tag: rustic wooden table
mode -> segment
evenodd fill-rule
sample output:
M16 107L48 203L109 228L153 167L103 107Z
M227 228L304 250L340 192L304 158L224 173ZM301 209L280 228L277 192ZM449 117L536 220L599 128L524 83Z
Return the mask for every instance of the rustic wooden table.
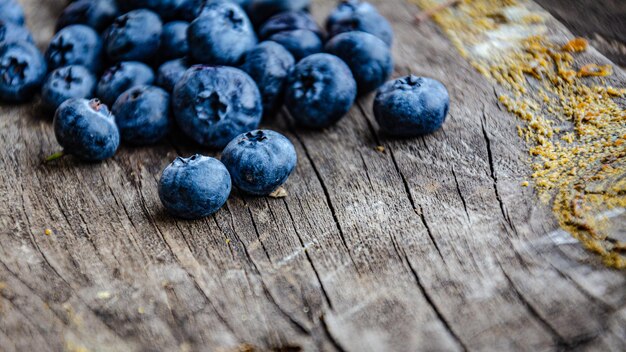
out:
M253 198L234 195L217 215L200 221L179 221L165 214L157 196L157 183L161 170L176 156L202 151L178 137L151 148L122 148L114 158L100 164L85 164L69 158L42 166L41 159L58 150L51 126L51 117L35 106L0 107L0 351L196 351L282 351L587 350L626 350L626 277L623 271L608 268L559 229L548 204L540 203L533 187L520 186L531 174L527 145L517 136L518 119L503 108L494 95L496 84L482 76L461 56L433 21L414 26L412 17L420 8L405 0L373 1L393 23L397 38L394 48L397 76L410 72L437 78L450 89L452 104L449 119L441 132L420 139L392 140L379 135L371 111L372 96L361 99L342 122L320 133L295 128L288 117L280 116L265 125L285 133L295 144L300 158L297 170L285 187L289 196L281 199ZM607 7L585 7L596 1L540 1L565 23L596 42L621 28L605 51L616 59L624 46L624 2L606 0ZM65 0L23 0L31 27L41 48L45 48ZM314 1L313 13L321 20L334 5L334 0ZM618 24L601 20L598 29L574 17L579 13L606 20L617 14ZM625 73L615 66L614 80L626 87ZM595 50L590 55L605 61Z

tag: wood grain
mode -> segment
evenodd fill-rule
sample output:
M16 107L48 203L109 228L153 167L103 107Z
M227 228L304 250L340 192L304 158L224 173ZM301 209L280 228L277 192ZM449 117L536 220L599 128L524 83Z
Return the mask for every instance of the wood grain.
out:
M532 189L519 186L531 172L526 147L516 134L517 120L498 105L493 85L462 59L433 23L411 24L418 8L401 0L373 1L392 22L397 36L395 47L396 77L410 72L439 79L448 87L453 98L449 119L441 131L419 139L392 140L378 134L371 112L372 97L362 98L342 122L322 132L297 129L286 113L264 125L284 133L295 143L299 158L298 168L286 186L289 196L282 199L252 198L234 194L224 209L208 219L190 222L173 219L164 212L157 197L157 183L161 170L176 156L202 151L178 136L151 148L123 147L114 158L100 164L84 164L70 158L42 166L42 158L58 150L49 118L34 105L0 108L0 349L7 351L53 351L86 349L96 351L233 351L242 350L303 351L623 350L626 345L626 278L623 273L605 268L578 244L561 234L548 208L537 201ZM45 46L64 1L25 0L29 20L41 48ZM313 13L321 20L335 4L331 0L314 1ZM619 68L616 77L626 82Z

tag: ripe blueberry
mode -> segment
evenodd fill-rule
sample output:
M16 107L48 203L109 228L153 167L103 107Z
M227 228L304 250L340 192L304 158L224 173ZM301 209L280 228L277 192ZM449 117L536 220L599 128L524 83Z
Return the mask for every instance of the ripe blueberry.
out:
M188 31L188 35L190 54L194 61L201 63L221 65L235 65L239 63L246 52L256 45L257 39L252 26L245 12L236 4L220 1L208 3L204 8L200 16L190 24Z
M297 122L305 127L316 128L324 128L336 122L346 114L354 102L357 92L356 83L347 65L340 59L333 55L323 53L309 56L298 63L292 70L288 77L285 100L285 104L290 113Z
M288 50L279 44L271 41L267 41L259 44L247 53L243 64L241 68L249 74L256 82L262 97L264 114L267 115L277 110L282 103L284 95L284 91L286 78L295 63L295 60Z
M374 35L380 38L391 47L393 40L393 31L391 26L384 16L379 13L374 6L367 2L359 0L343 0L333 12L329 16L327 20L326 27L329 36L332 37L340 33L351 31L363 31Z
M130 89L119 96L112 108L113 113L123 141L130 144L137 145L143 145L152 144L158 141L167 135L171 126L170 111L170 98L169 94L160 88L152 86L138 86Z
M274 15L282 12L291 11L300 11L308 9L310 5L310 0L252 0L249 6L249 11L251 19L255 26L259 26L268 19Z
M152 69L143 63L130 61L132 62L123 62L116 64L105 71L97 85L97 95L105 104L112 105L119 96L125 91L135 86L142 85L151 85L155 78Z
M181 58L165 62L159 67L157 75L156 84L171 93L173 90L177 82L181 80L184 74L189 67L188 60L185 58Z
M34 44L33 37L28 29L20 25L11 22L0 20L0 42L28 42Z
M45 78L47 67L44 58L37 48L31 44L26 42L5 42L0 44L0 101L13 102L23 102L29 100L41 86Z
M0 0L0 20L13 23L17 25L23 25L25 22L25 18L23 9L21 5L15 0Z
M81 65L88 68L93 72L97 72L101 69L102 47L102 42L98 33L90 27L83 25L70 25L60 30L52 39L45 54L46 60L50 70L69 65Z
M111 60L116 62L123 61L146 61L152 58L155 53L159 50L162 31L162 23L158 15L151 11L143 9L139 9L127 13L115 19L106 31L104 36L106 53Z
M198 143L211 148L222 148L235 137L240 134L257 128L262 116L262 100L258 89L253 79L243 71L232 67L218 66L219 67L197 65L190 68L175 86L172 99L174 114L180 128L190 137Z
M160 58L164 60L179 58L187 56L188 52L187 30L189 26L189 23L182 21L174 21L176 22L171 22L164 25L162 35L161 37Z
M177 217L188 219L199 219L210 215L218 211L226 202L230 194L232 186L230 174L224 165L216 159L199 155L195 155L189 158L177 157L163 172L160 179L158 188L161 201L168 212Z
M265 40L276 33L300 29L308 30L317 34L320 38L324 37L322 30L309 13L302 11L289 11L287 12L283 12L273 16L265 22L259 30L259 36L261 40Z
M334 37L327 43L325 48L328 53L335 55L342 59L350 68L357 83L359 93L363 94L374 90L386 82L393 70L393 63L391 51L382 40L368 33L364 32L353 31L342 33Z
M55 110L65 101L71 98L93 98L96 84L96 78L89 70L82 66L76 65L71 65L59 68L51 72L48 76L42 88L42 101L46 107Z
M374 102L374 113L382 131L392 136L409 137L422 135L434 132L440 128L445 120L449 107L449 94L444 85L437 80L410 75L386 83L379 89Z
M116 0L79 0L73 2L66 7L58 19L56 26L57 31L72 24L83 24L93 28L97 31L100 32L107 28L119 14L119 11Z
M226 146L222 154L222 161L230 173L235 186L246 193L254 195L268 195L284 183L295 168L297 161L297 155L293 145L285 136L270 130L255 130L238 136Z
M55 114L53 126L57 140L63 148L65 154L70 154L86 161L100 161L112 157L118 149L120 141L120 135L113 116L105 105L96 99L89 100L72 98L60 105Z
M297 61L301 60L301 59L316 53L322 52L323 47L323 43L320 37L314 32L304 29L295 29L297 30L283 31L270 36L269 40L274 41L284 46L288 50L289 50L296 60Z

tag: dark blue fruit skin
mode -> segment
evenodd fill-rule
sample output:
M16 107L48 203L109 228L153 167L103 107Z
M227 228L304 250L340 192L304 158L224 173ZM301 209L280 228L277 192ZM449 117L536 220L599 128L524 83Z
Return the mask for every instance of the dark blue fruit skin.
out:
M43 103L47 108L56 110L63 102L71 98L91 98L94 96L96 84L96 78L87 68L77 65L72 65L56 69L49 74L42 88L41 94Z
M289 31L283 31L270 36L269 40L274 41L284 46L294 57L298 61L306 57L323 51L323 43L320 37L314 32L307 30L293 30Z
M52 39L45 54L47 63L50 70L69 65L81 65L86 67L93 72L97 72L101 69L103 48L101 39L98 33L90 27L83 25L71 25L59 31Z
M107 28L120 13L116 0L78 0L68 5L57 20L56 29L58 31L65 27L74 24L83 24L91 27L100 32Z
M129 61L131 62L123 62L116 64L105 71L97 85L97 95L106 105L112 105L119 96L125 91L135 86L144 85L150 85L154 82L155 76L151 68L143 63Z
M113 113L123 141L130 144L137 145L149 145L157 142L167 135L170 129L171 124L170 111L170 97L168 93L160 88L152 86L138 86L130 89L123 93L116 101L112 108Z
M24 12L22 6L15 0L0 0L0 20L4 21L11 22L17 25L24 25L25 19Z
M222 161L230 173L234 185L245 193L262 196L270 194L285 182L296 167L297 161L297 155L293 145L285 136L270 130L255 130L238 136L226 146L222 154Z
M311 128L324 128L337 122L347 113L353 104L357 94L357 86L348 66L340 59L333 55L323 53L309 56L298 63L292 70L287 79L285 99L285 104L291 115L300 125Z
M143 9L139 9L127 13L115 19L106 31L104 37L106 53L111 60L115 62L124 61L146 61L150 59L158 52L160 45L162 30L162 23L158 15L151 11Z
M343 60L350 68L357 83L359 93L364 94L373 91L386 82L390 76L393 70L393 63L391 51L382 40L368 33L362 32L355 31L342 33L334 37L327 43L325 48L326 52L337 56Z
M233 138L240 134L257 128L262 117L262 101L259 90L252 78L243 71L232 67L195 65L190 68L175 86L172 101L175 118L180 128L190 137L198 143L211 148L220 149L227 145Z
M106 106L96 99L89 100L83 99L69 99L59 106L55 114L53 125L57 141L63 148L64 153L73 155L86 161L100 161L112 157L116 152L120 143L120 136L119 131L115 123L115 119Z
M283 12L273 16L263 24L263 25L259 30L259 36L262 41L277 33L300 29L305 29L313 32L323 39L324 35L322 30L310 14L304 11L290 11L286 12Z
M181 20L190 21L196 18L203 3L209 0L124 0L120 2L121 7L126 11L138 9L148 9L158 14L164 21Z
M20 25L11 22L0 20L0 42L22 42L22 41L34 44L33 37L28 29Z
M447 90L443 84L433 79L410 75L386 83L380 88L374 102L374 113L382 131L391 136L406 137L413 137L432 133L439 129L445 121L449 108L450 97Z
M338 6L329 16L326 23L326 29L330 38L344 32L355 31L361 31L369 33L378 37L384 41L390 47L393 41L393 30L386 18L379 13L374 6L364 1L356 0L344 0Z
M286 79L291 69L295 65L295 60L289 51L279 44L271 41L267 41L259 44L247 53L243 64L241 68L249 74L257 84L261 94L263 103L263 109L266 116L276 111L282 103L284 95L284 91Z
M160 58L165 60L179 58L187 56L189 50L187 38L187 31L189 26L189 22L179 21L174 21L164 25L161 38Z
M288 11L301 11L306 10L310 7L311 0L252 0L250 3L248 12L250 12L251 20L255 26L259 26L275 14Z
M216 212L226 203L232 188L231 178L228 171L224 165L216 159L199 155L188 158L177 157L163 172L159 182L159 195L162 203L168 212L176 217L192 220L206 217Z
M255 46L257 42L257 38L253 28L245 12L236 4L224 2L213 2L204 7L201 15L190 24L188 31L188 37L190 54L194 62L221 65L237 65L248 50Z
M25 42L5 42L0 44L0 102L8 102L15 103L24 102L30 100L40 88L45 78L47 67L44 57L36 47L29 43Z
M157 75L156 84L157 85L169 92L172 93L177 82L181 80L184 75L186 71L190 66L186 58L182 58L165 62L159 67Z

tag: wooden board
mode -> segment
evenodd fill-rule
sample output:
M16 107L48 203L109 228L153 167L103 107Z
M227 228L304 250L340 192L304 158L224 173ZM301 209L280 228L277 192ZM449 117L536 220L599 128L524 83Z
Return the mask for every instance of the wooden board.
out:
M178 136L151 148L123 148L114 158L100 164L84 164L70 158L42 166L41 159L58 150L49 116L33 105L0 108L0 351L152 351L229 351L270 350L274 351L597 350L624 350L626 346L626 278L622 272L606 268L575 241L560 231L548 206L538 202L533 189L519 186L530 175L528 149L516 133L517 120L497 103L493 85L460 56L433 22L414 27L412 17L420 9L402 0L373 1L395 26L396 77L410 72L440 79L449 89L453 99L449 119L441 132L422 138L395 141L379 135L371 113L371 97L361 99L342 122L320 133L296 128L288 116L282 115L264 125L283 132L297 145L299 167L286 186L289 196L282 199L252 198L234 194L225 208L210 218L193 222L173 219L161 208L156 189L161 170L175 157L201 151ZM24 0L31 25L42 48L53 33L54 20L64 5L64 0ZM313 13L321 20L334 5L334 0L314 1ZM615 79L626 85L624 73L616 68Z

